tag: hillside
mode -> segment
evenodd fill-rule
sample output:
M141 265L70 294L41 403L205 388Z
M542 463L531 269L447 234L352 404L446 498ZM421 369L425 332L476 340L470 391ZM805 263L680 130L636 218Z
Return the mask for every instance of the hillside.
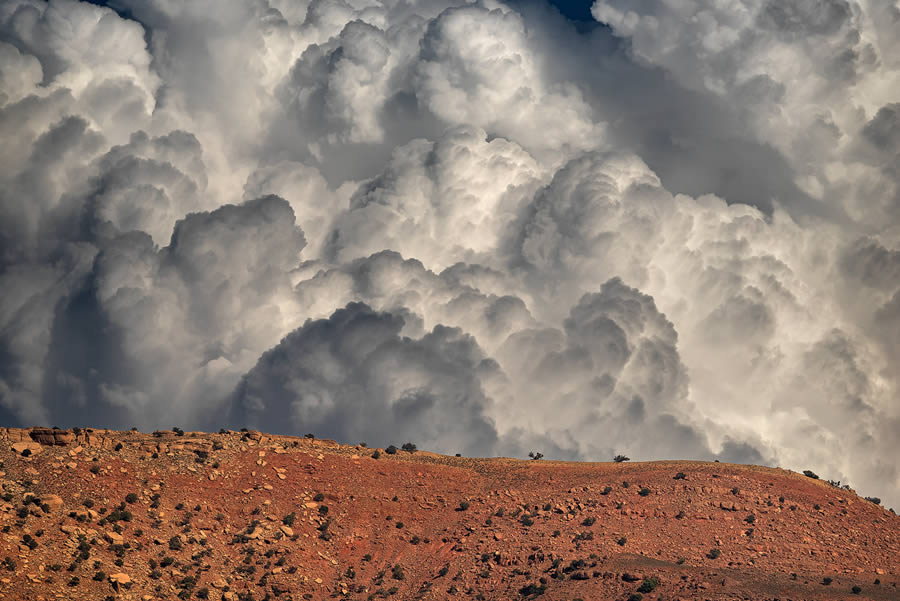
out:
M257 432L187 433L0 429L0 528L0 598L30 600L71 599L255 599L529 599L555 600L696 599L900 599L900 517L850 492L787 470L730 464L672 461L641 463L571 463L502 459L474 459L341 445L331 441L266 435Z

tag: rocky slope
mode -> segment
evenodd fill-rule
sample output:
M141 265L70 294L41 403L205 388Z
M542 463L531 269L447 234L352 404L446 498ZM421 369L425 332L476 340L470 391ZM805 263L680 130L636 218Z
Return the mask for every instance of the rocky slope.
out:
M900 599L900 518L876 504L824 482L781 469L701 462L583 463L448 457L420 451L396 453L316 439L270 436L255 432L188 433L88 430L0 429L0 562L0 599L227 599L568 599Z

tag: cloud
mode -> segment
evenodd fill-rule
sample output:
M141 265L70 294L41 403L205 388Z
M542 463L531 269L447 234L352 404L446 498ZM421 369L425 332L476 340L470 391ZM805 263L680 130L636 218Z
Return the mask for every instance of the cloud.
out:
M493 454L497 441L496 431L484 412L489 402L479 382L482 371L488 376L497 367L483 355L474 339L458 329L438 326L417 340L399 335L405 324L402 316L374 311L362 303L350 303L326 319L307 322L266 353L235 389L231 416L232 424L247 424L267 431L290 432L304 428L343 440L363 440L381 446L408 440L428 440L430 448L450 454L459 449L476 454Z
M495 1L347 2L343 0L215 2L16 0L0 4L0 288L0 418L4 423L215 428L228 424L381 444L406 442L446 452L522 455L530 450L565 459L606 459L620 451L640 460L678 457L778 464L843 480L893 503L900 499L897 350L900 339L900 262L897 9L888 3L829 0L670 3L596 0L593 23L574 24L541 1L510 5Z

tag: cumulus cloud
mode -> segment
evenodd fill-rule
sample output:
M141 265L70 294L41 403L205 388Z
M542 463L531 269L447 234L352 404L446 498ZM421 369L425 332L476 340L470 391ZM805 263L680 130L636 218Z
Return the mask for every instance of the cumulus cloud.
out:
M252 427L380 444L408 441L443 452L522 455L530 450L566 459L605 459L621 451L637 459L690 458L776 464L840 479L895 503L899 501L900 355L900 133L896 7L857 0L594 1L595 25L570 23L545 2L341 0L215 2L16 0L0 5L0 361L0 418L4 423L160 427Z

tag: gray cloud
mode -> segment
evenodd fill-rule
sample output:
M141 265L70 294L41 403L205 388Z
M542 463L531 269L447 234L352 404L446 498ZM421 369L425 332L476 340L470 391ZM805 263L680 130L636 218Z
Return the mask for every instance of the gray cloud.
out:
M896 6L852 0L696 0L688 16L681 5L644 0L596 0L593 24L573 25L540 0L518 3L285 1L189 2L115 0L107 7L75 0L14 0L0 4L0 367L0 422L25 424L214 427L229 424L381 444L406 441L448 452L604 459L619 451L640 459L677 457L773 463L838 478L895 503L900 497L898 464L900 299L900 176L897 97L900 69Z

